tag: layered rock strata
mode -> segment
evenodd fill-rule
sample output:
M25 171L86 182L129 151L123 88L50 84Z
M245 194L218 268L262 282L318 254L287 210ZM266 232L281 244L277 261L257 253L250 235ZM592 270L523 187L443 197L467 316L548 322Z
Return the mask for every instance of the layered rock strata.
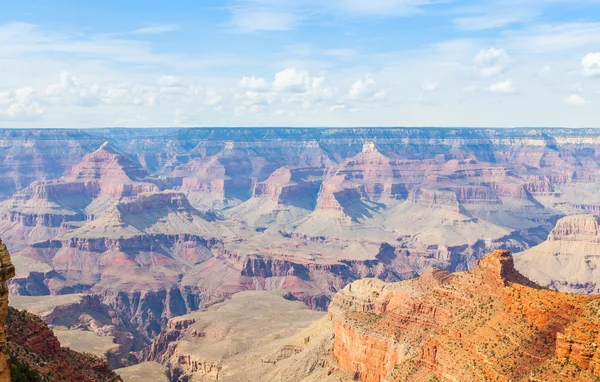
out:
M428 381L434 379L449 381L479 381L483 380L506 381L528 380L595 381L600 377L600 353L595 345L600 339L600 297L590 297L558 293L543 289L523 276L514 269L512 256L506 251L496 251L479 262L478 267L467 273L450 274L442 271L432 271L418 279L391 284L372 279L358 281L348 286L335 296L329 310L335 329L332 357L339 366L350 373L356 381Z
M563 218L558 221L555 227L550 233L546 241L530 249L515 255L515 263L520 272L541 284L563 292L590 294L596 294L600 292L600 219L593 215L576 215Z

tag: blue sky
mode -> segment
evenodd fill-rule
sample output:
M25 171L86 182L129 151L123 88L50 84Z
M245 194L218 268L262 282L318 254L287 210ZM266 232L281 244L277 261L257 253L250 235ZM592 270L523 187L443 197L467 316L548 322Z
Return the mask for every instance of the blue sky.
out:
M195 126L537 126L600 127L600 0L455 0L268 0L176 1L13 1L3 0L0 16L0 127Z

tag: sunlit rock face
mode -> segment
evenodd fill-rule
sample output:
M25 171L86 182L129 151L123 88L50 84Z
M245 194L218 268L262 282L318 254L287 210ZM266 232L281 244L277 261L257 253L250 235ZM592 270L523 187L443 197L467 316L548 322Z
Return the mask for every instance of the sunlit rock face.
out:
M333 322L335 335L333 343L332 357L339 367L355 380L366 381L427 381L432 379L470 381L493 380L500 381L523 380L536 380L595 381L600 375L600 352L595 345L600 338L600 298L554 292L542 288L515 270L512 257L508 251L496 251L483 259L471 272L452 274L441 271L433 271L417 279L398 283L385 283L376 279L361 280L350 284L335 296L329 308L329 316Z

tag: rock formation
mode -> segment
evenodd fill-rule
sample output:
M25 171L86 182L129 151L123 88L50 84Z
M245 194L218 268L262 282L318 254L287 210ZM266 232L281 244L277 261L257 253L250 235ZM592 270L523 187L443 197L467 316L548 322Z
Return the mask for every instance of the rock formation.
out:
M116 382L121 380L108 366L106 361L88 354L78 353L62 346L52 331L39 317L27 312L9 308L8 317L6 324L8 351L11 357L12 366L15 373L37 374L42 380L55 381Z
M5 245L4 245L0 239L0 381L10 381L10 359L7 348L6 339L6 333L5 322L9 312L8 299L8 290L7 281L15 275L15 269L11 262L11 259Z
M541 284L565 292L576 293L595 294L600 292L600 221L597 216L589 215L575 215L563 218L558 221L555 227L550 233L546 241L530 249L515 255L515 264L521 273Z
M72 380L92 382L99 381L113 382L120 381L119 377L110 370L106 361L75 352L67 348L61 348L60 343L50 328L38 317L23 310L19 311L8 306L8 293L7 280L14 276L15 270L5 245L0 241L0 377L0 381L5 382L11 381L11 368L17 381L36 375L37 380Z
M361 280L349 285L335 296L329 310L335 332L332 355L336 363L356 380L367 381L389 380L394 381L477 381L486 380L505 381L528 380L594 381L600 378L600 353L595 345L600 338L600 298L563 294L543 289L523 276L514 269L512 256L506 251L496 251L480 261L477 267L468 273L451 274L443 271L432 271L418 279L390 284L373 279Z

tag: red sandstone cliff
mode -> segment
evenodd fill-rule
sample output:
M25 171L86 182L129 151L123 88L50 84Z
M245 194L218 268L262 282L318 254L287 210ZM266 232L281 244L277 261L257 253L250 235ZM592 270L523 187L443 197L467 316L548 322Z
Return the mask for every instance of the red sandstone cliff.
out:
M472 272L453 274L434 270L418 279L391 284L372 279L356 281L335 296L330 307L330 316L334 323L335 335L332 356L339 366L353 375L355 379L368 382L386 379L393 381L429 381L433 378L445 381L596 381L600 379L600 352L596 345L600 340L600 298L557 293L543 289L521 275L514 269L512 256L506 251L496 251L481 261Z

